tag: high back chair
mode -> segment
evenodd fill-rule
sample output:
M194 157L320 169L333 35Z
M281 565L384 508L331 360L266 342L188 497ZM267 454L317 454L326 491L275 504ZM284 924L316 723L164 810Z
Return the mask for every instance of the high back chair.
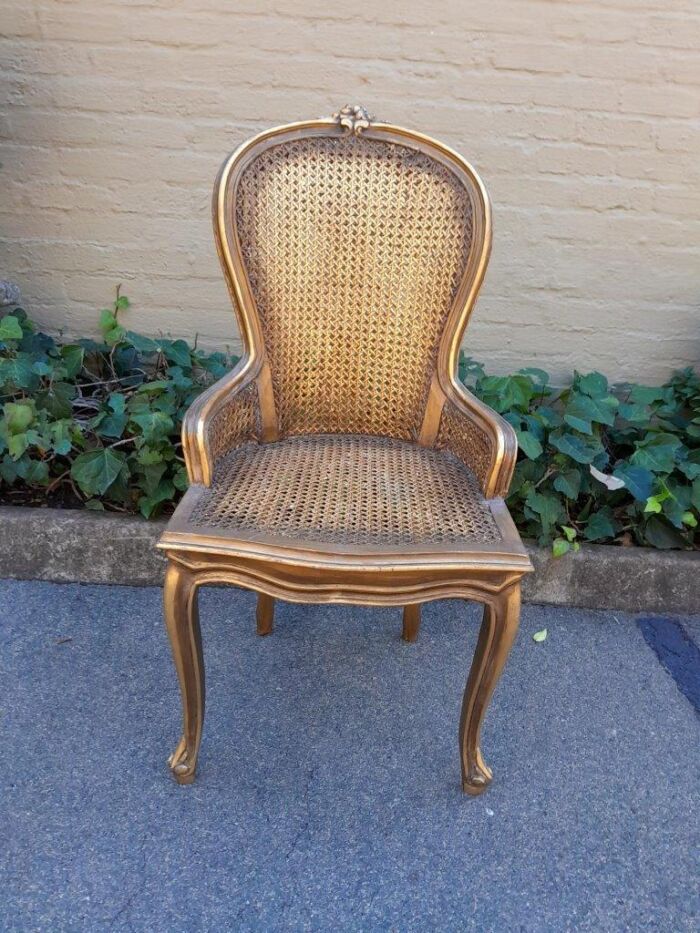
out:
M204 673L196 591L206 583L229 583L258 591L257 632L271 633L275 598L299 602L403 606L403 639L417 638L422 602L447 597L482 601L484 617L463 701L459 737L463 791L480 794L492 779L478 746L482 719L516 633L519 619L521 576L533 569L504 503L518 450L513 428L467 391L455 376L460 343L486 269L491 243L490 207L485 188L473 168L454 151L422 134L373 120L361 107L345 107L331 118L291 124L265 131L240 147L224 162L214 188L213 217L218 252L237 316L245 352L235 369L194 401L185 418L182 436L190 486L159 542L168 559L164 591L165 617L183 698L183 737L169 761L174 778L183 785L194 779L204 714Z

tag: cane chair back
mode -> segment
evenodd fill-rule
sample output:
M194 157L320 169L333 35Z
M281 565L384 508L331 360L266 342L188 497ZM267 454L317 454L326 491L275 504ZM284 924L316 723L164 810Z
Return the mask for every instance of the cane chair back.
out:
M226 207L219 233L229 255L236 257L245 282L243 310L254 322L270 372L278 436L323 433L378 435L414 441L420 435L442 338L455 306L465 307L465 282L486 249L485 198L475 181L433 144L415 135L397 138L397 134L374 123L361 134L331 123L304 131L295 130L265 139L237 159L236 168L225 177L219 199Z

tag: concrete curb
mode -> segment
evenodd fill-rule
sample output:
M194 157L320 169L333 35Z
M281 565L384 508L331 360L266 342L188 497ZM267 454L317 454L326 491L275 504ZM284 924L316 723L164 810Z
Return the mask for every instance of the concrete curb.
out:
M0 507L0 578L6 578L106 584L158 585L162 583L165 560L154 546L165 525L164 521L147 522L143 519L89 511ZM577 552L555 560L548 549L530 545L529 549L536 571L524 579L523 597L528 602L636 612L674 614L694 613L700 610L700 557L697 553L589 545Z

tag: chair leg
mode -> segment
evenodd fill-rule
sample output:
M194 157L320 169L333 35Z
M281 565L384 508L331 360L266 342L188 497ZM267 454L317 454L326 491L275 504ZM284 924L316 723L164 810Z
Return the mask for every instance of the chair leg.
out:
M256 616L257 634L263 636L271 634L273 630L274 612L274 598L266 594L259 593L257 599Z
M486 710L516 635L519 623L520 607L520 583L518 582L499 594L493 603L485 606L483 619L462 705L459 736L461 756L462 784L464 792L473 795L481 794L488 786L492 779L492 772L484 762L480 748L480 731Z
M418 636L421 620L421 604L412 604L404 606L403 611L403 624L402 637L405 642L415 642Z
M197 586L194 575L186 568L170 559L166 572L164 588L164 607L165 621L180 686L183 712L183 736L168 762L175 780L181 784L189 784L194 781L196 766L202 731L205 701L205 684L201 637L197 603Z

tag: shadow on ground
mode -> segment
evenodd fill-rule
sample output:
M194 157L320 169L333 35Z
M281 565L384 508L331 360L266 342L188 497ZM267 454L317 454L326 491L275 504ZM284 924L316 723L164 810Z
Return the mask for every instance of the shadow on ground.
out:
M253 597L230 588L204 591L201 598L208 685L208 710L198 782L189 788L172 784L164 762L179 736L179 698L161 620L160 590L11 582L0 584L3 764L0 928L16 930L102 929L133 930L549 930L696 929L697 920L697 791L700 719L629 616L525 606L521 632L486 722L482 744L496 777L488 794L474 800L461 795L456 737L460 702L477 630L478 610L461 602L430 604L417 645L400 642L400 611L280 605L273 637L255 637ZM538 645L530 635L546 626L550 636Z

